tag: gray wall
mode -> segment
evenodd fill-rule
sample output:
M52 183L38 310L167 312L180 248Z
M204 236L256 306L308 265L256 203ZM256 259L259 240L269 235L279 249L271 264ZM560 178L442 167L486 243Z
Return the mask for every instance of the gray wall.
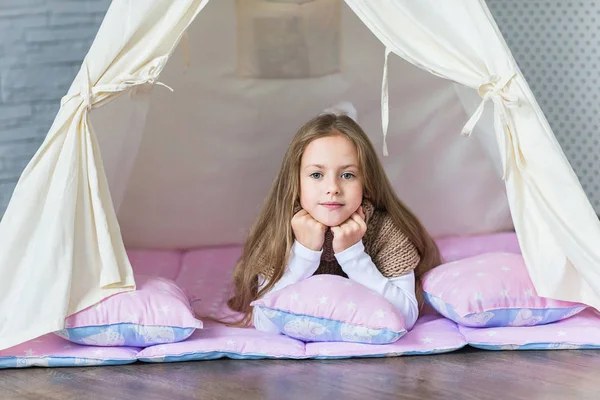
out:
M596 210L600 214L600 124L598 96L600 92L600 1L530 0L486 0L528 81ZM47 132L59 107L60 98L65 94L80 65L109 5L110 0L0 0L0 215L4 211L20 173L39 145Z
M486 0L505 38L568 158L596 212L600 214L600 23L600 0Z
M60 99L67 91L91 43L111 0L0 0L0 215L3 214L19 176L27 163L39 146L50 127L59 106Z

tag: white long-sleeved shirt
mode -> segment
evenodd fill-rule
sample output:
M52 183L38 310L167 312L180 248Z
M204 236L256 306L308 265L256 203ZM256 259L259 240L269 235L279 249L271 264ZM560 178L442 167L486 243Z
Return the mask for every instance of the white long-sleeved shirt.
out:
M370 256L365 252L363 243L361 241L341 252L335 254L336 260L348 277L381 295L393 304L404 317L407 329L412 329L418 317L418 306L415 294L415 279L413 271L398 277L389 279L383 276L373 262ZM322 251L314 251L307 248L295 241L291 250L290 260L282 277L273 287L269 293L273 293L293 284L299 282L312 276L319 267ZM262 331L280 333L279 329L275 326L257 306L253 308L253 322L256 329ZM267 282L259 275L259 284L261 289Z

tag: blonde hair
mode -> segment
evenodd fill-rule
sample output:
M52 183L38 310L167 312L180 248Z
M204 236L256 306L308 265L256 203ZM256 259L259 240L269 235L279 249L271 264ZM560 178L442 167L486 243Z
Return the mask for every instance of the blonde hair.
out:
M439 251L435 243L416 216L398 199L369 138L358 124L351 118L345 115L323 114L312 119L302 126L292 140L285 154L278 174L256 221L251 230L233 274L234 294L227 304L232 310L244 314L239 325L248 326L252 318L251 302L261 297L270 290L283 275L294 239L291 224L295 204L299 201L300 189L300 178L299 174L302 156L309 143L318 138L335 135L344 135L356 146L359 165L364 185L363 196L371 202L377 210L383 210L387 212L396 226L412 241L420 254L420 263L417 269L425 266L427 270L440 264ZM272 279L259 291L258 274L270 269L274 271Z

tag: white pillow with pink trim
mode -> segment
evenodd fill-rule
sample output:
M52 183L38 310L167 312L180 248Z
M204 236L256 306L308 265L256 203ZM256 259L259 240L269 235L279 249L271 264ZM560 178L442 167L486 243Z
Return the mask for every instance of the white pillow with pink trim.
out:
M568 318L584 310L586 306L582 304L544 298L537 294L521 255L508 253L488 253L441 265L426 273L422 279L425 298L434 309L444 316L463 326L474 327L530 326L547 324Z

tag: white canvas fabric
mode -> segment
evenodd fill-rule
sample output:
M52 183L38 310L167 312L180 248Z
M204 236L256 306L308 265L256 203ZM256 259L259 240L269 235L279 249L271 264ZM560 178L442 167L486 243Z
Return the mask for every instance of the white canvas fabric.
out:
M340 63L330 62L325 67L292 70L297 78L283 79L278 69L239 65L240 44L235 0L145 0L114 0L76 79L66 96L47 138L22 175L0 227L0 291L0 350L62 328L65 317L120 291L136 287L124 247L185 248L242 243L279 166L285 148L298 127L309 118L338 103L349 103L376 146L390 154L381 160L397 192L435 237L503 231L515 227L531 275L540 295L600 306L599 254L600 224L492 19L483 1L383 1L347 0L340 13L290 11L309 20L305 24L326 29L330 17L339 23ZM297 7L318 7L318 1L285 2ZM471 138L461 137L460 132L473 132ZM333 33L328 48L337 44ZM331 8L334 1L321 1Z
M482 100L462 132L469 135L482 113L486 103L493 103L495 132L513 221L528 269L539 295L557 299L581 302L599 308L600 303L600 224L590 204L509 50L483 0L470 2L454 1L439 2L434 0L414 2L392 1L373 2L365 0L347 0L348 4L388 49L412 63L432 73L477 90Z
M110 295L135 288L133 274L124 247L108 187L96 138L88 119L88 113L127 90L146 83L154 83L168 59L169 53L194 17L207 1L147 1L117 0L112 3L98 34L45 140L22 174L0 226L0 293L0 350L64 327L65 317L91 305Z

